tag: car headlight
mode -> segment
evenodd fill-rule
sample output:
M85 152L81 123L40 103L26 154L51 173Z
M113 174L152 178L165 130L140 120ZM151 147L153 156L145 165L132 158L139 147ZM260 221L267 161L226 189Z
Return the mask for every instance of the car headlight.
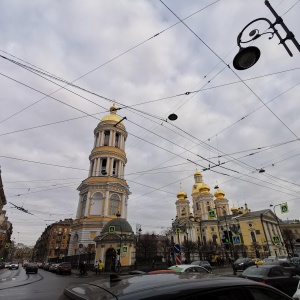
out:
M239 265L244 265L244 263L240 263Z

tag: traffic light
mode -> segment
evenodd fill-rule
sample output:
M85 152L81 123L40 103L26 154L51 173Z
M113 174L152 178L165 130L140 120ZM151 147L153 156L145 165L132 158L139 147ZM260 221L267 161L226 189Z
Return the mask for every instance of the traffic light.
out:
M229 242L229 240L228 231L223 230L225 231L223 231L222 242L224 244L228 244Z

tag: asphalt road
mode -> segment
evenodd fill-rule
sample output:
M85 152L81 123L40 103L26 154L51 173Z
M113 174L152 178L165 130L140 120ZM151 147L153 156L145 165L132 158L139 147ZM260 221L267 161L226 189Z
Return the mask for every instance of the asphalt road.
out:
M63 300L68 299L63 294L63 289L74 284L89 282L108 276L109 275L95 275L91 272L87 275L78 275L76 272L70 275L60 275L39 269L38 274L26 274L25 270L20 266L18 270L12 270L4 269L0 270L0 299L15 300L51 300L56 299Z

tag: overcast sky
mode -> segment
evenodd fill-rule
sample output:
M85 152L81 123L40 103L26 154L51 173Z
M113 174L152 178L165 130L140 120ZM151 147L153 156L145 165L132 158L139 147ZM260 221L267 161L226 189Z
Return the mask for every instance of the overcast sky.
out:
M0 87L1 91L0 122L0 162L7 201L29 210L34 216L17 210L8 203L5 208L14 228L13 237L15 241L33 246L47 225L64 218L75 217L78 201L77 187L88 176L89 156L94 143L93 131L102 117L107 114L113 100L121 109L119 115L128 119L123 122L128 132L126 178L131 192L128 209L128 220L135 231L136 223L141 224L143 232L161 232L169 226L176 213L175 202L181 184L190 201L195 169L202 171L204 182L210 186L213 194L216 182L225 193L230 205L243 206L246 201L251 210L259 210L288 201L289 213L281 215L277 206L276 213L285 220L299 218L300 117L299 93L300 89L300 54L291 41L286 41L294 56L290 57L276 36L270 40L264 35L252 44L261 49L261 58L251 69L236 72L231 63L238 50L236 39L239 32L251 21L260 17L269 18L273 23L274 17L262 0L178 1L171 0L157 1L128 0L84 1L33 0L23 1L0 1L0 25L1 29L0 50ZM297 0L272 0L271 4L300 42L299 4ZM248 28L243 35L242 41L250 39L249 32L256 27L263 34L269 25L261 20ZM175 122L166 121L171 112L179 116ZM285 33L277 26L283 37ZM264 173L257 172L263 167Z

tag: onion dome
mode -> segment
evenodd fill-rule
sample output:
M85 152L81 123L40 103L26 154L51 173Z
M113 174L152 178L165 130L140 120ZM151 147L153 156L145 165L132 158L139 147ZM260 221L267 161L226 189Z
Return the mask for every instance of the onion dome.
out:
M210 187L204 183L203 183L199 190L201 194L202 193L209 193L210 189Z
M183 191L182 191L181 187L180 190L177 195L178 200L179 199L183 199L187 198L187 194Z
M198 177L198 176L202 177L202 175L200 171L196 170L195 175L194 173L194 177Z
M232 214L233 213L238 212L238 208L237 207L233 205L231 209Z
M225 194L222 190L219 189L218 188L214 194L214 196L218 199L224 198Z
M119 217L117 218L112 220L107 223L103 228L101 233L103 234L105 233L109 233L112 226L114 226L116 234L117 233L122 233L120 234L126 233L130 233L130 235L133 231L131 226L128 222L128 221L123 218L119 218Z
M109 114L105 116L101 119L101 122L110 121L116 122L116 123L121 121L123 119L116 114L118 109L115 105L112 105L110 108L110 114ZM122 123L119 123L120 126L124 126L125 127Z

